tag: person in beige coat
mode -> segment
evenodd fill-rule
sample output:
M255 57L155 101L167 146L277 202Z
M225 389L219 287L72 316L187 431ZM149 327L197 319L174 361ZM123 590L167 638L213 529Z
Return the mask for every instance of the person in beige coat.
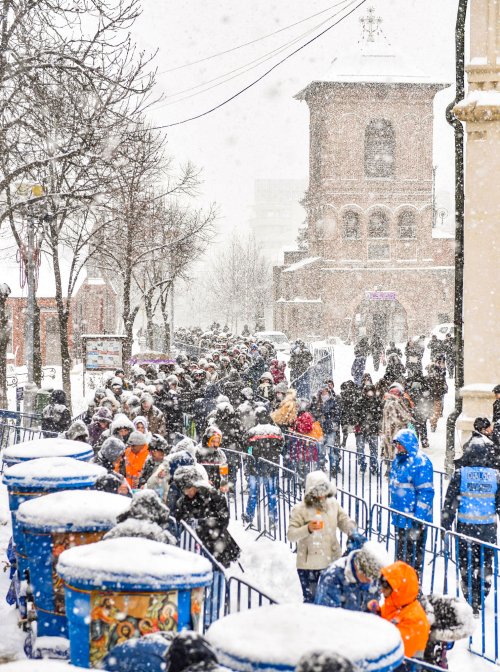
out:
M313 603L317 585L321 572L333 561L341 557L342 552L340 544L337 538L337 528L349 535L357 531L357 525L342 508L335 497L336 491L334 483L330 481L325 473L321 471L315 471L308 474L306 478L304 499L299 504L295 505L291 511L287 535L289 542L297 542L297 571L303 592L304 602Z

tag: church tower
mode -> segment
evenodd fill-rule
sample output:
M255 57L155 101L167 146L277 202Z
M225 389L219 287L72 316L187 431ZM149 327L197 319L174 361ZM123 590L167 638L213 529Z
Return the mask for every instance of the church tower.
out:
M453 246L451 237L435 229L435 207L433 185L433 103L436 93L449 85L433 81L417 70L415 64L396 54L383 33L381 19L371 7L361 19L362 39L353 50L334 60L326 76L310 84L295 97L307 103L310 113L310 141L309 186L304 202L307 215L308 254L285 256L285 267L275 270L275 325L290 336L306 335L311 323L322 325L322 336L335 335L354 341L377 332L384 341L400 341L427 331L437 323L453 319Z

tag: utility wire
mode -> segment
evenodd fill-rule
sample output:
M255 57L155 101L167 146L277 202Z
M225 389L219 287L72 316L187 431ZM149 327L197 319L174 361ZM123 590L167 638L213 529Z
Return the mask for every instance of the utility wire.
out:
M160 75L186 68L215 58L235 51L259 42L283 32L303 23L308 21L337 7L343 3L339 2L310 16L263 36L220 52L208 56L197 60L159 72Z
M170 102L165 103L152 109L157 110L180 102L211 90L220 86L258 67L295 44L300 41L305 37L313 33L326 23L328 23L342 12L346 7L346 6L332 15L312 28L299 35L295 38L283 44L264 55L224 74L189 88L167 95L166 98L169 99L195 90L195 93ZM223 80L207 88L197 91L196 90L208 84L221 80ZM355 0L343 0L341 4L348 5Z
M355 12L360 7L368 1L366 0L361 0L357 5L335 23L328 27L286 56L249 84L231 96L220 103L204 112L177 122L152 127L150 130L159 130L184 124L201 118L208 115L222 107L238 97L261 81L269 74L290 58L309 45L336 26Z

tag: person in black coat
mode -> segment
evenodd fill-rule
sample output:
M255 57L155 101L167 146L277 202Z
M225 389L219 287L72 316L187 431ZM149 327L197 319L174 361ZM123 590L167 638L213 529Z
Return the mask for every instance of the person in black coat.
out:
M370 344L370 348L373 360L374 370L378 371L380 364L381 359L384 352L384 346L382 341L380 337L376 334L374 334L371 339Z
M230 517L226 498L222 494L205 482L200 479L200 474L194 466L185 466L177 469L174 475L174 481L182 494L177 503L174 515L178 521L183 520L194 528L200 540L206 548L221 565L227 567L239 557L241 550L227 529Z
M495 400L493 406L493 417L492 419L493 423L500 421L500 385L496 385L493 389L493 393L495 394Z
M66 396L63 390L52 390L50 398L50 403L43 408L41 427L42 431L46 432L63 433L68 429L71 423L71 414L67 406Z
M451 530L455 517L457 517L456 531L461 534L495 546L497 538L497 517L500 513L500 473L492 459L495 448L488 436L492 429L491 423L485 418L475 418L472 436L461 459L456 464L457 468L450 481L446 494L441 517L441 525L446 530ZM486 599L491 587L494 550L469 542L459 536L458 543L459 567L461 575L463 593L471 605L475 614L479 614L482 603L482 597Z
M432 416L433 410L433 401L428 381L422 372L416 372L408 376L406 382L405 387L414 405L413 410L413 414L415 430L423 448L428 448L429 444L427 430L427 420Z
M213 650L210 645L202 635L197 632L191 631L184 631L177 634L174 638L165 656L165 661L163 669L166 672L218 672L224 670L218 664L217 658Z
M289 362L290 374L290 379L292 383L294 381L305 373L311 364L313 357L311 353L305 345L305 343L301 340L297 340L292 349Z
M363 472L366 470L366 464L364 451L366 443L368 444L370 457L370 472L375 475L378 470L378 444L382 418L382 402L376 391L374 384L368 384L363 387L362 393L357 399L354 410L356 423L355 426L356 442L360 471Z
M228 401L217 404L214 420L215 425L219 428L222 433L222 437L221 448L226 454L228 465L228 483L230 490L236 482L237 474L240 463L240 453L242 449L242 441L244 432L239 414Z

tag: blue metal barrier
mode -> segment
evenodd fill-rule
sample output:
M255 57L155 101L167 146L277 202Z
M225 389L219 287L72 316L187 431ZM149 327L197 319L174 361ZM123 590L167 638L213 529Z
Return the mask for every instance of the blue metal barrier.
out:
M228 580L226 586L226 615L232 613L238 612L262 606L277 604L277 601L256 588L249 583L239 577L231 576Z
M318 393L324 384L325 380L333 376L333 372L332 357L328 354L321 359L315 364L307 369L303 374L299 376L289 384L297 390L297 397L310 399Z

